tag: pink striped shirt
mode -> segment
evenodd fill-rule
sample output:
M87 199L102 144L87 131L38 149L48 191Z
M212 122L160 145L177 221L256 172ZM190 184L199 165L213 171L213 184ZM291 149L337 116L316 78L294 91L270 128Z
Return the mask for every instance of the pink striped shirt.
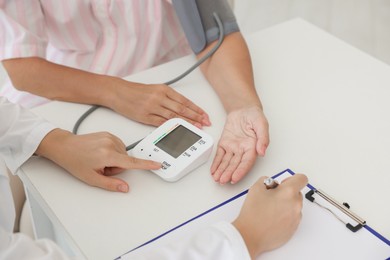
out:
M0 60L5 59L38 56L56 63L96 73L123 77L181 56L190 53L190 49L184 36L170 0L25 0L0 1ZM8 79L0 93L11 101L26 107L32 107L47 102L47 99L16 90Z

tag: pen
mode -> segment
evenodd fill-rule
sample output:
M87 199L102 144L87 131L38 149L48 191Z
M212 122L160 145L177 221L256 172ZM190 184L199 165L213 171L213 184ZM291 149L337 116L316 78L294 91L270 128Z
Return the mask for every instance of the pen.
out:
M273 189L275 188L280 184L271 177L269 177L264 180L264 185L265 185L267 189Z

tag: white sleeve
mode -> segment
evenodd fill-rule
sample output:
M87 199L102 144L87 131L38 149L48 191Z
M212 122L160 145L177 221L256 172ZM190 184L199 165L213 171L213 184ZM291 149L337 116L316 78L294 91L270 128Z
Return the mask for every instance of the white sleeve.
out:
M54 128L54 127L27 110L21 108L17 105L10 103L4 98L0 96L0 153L4 158L9 169L14 171L32 155L45 135ZM14 210L12 196L5 169L0 164L0 259L42 259L69 259L55 243L46 239L36 241L23 234L18 233L14 234L12 232L14 217Z
M200 231L190 238L181 240L177 243L164 246L150 250L142 250L129 253L124 259L140 260L141 259L180 259L193 260L197 259L208 260L232 260L236 259L245 260L251 260L250 256L244 241L237 229L231 224L227 222L221 222Z
M27 236L23 234L19 233L12 234L7 232L0 226L0 259L20 259L18 260L31 259L50 260L54 259L59 260L66 259L70 259L55 243L47 239L34 240Z
M33 154L46 134L55 128L55 127L27 110L7 101L4 97L0 97L0 156L2 156L7 166L13 174L14 172Z
M15 211L8 179L5 171L1 171L2 170L6 170L0 165L0 238L0 259L7 260L19 259L17 260L32 259L48 260L57 259L55 260L69 259L67 255L53 242L46 239L34 240L24 234L18 233L13 234L12 232L15 216Z

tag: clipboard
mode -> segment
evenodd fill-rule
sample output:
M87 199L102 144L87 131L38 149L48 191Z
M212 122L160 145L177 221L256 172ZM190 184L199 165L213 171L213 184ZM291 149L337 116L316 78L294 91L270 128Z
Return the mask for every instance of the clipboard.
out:
M301 191L305 197L303 202L302 217L301 223L293 236L286 244L279 248L262 254L259 258L263 260L272 259L347 259L359 259L364 260L383 259L390 260L390 240L386 238L372 228L360 217L351 210L348 204L342 204L332 198L324 192L309 184ZM238 215L247 194L249 190L245 190L235 196L176 226L169 230L130 250L116 259L130 259L133 252L141 253L140 251L152 250L190 237L202 228L206 228L211 225L220 221L233 221ZM287 169L273 176L274 179L280 181L295 174L292 170Z

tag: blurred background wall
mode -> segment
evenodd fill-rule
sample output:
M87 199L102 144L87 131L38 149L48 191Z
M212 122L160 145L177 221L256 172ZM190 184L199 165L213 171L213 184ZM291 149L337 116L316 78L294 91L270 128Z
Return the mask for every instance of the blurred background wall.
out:
M242 31L248 33L253 32L296 17L300 17L356 47L389 64L390 64L390 0L231 0L233 5Z

